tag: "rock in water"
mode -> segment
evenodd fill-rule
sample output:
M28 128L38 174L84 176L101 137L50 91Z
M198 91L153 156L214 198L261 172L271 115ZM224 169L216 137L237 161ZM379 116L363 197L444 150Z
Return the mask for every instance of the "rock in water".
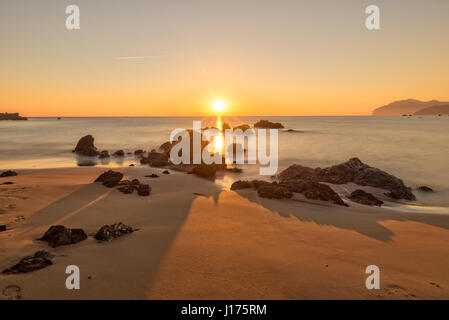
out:
M111 225L106 225L100 228L94 237L98 240L101 241L110 241L125 234L131 233L134 232L133 228L125 225L121 222Z
M96 156L100 153L94 145L94 139L92 135L88 135L83 137L78 141L78 142L74 150L74 152L80 155L89 156Z
M76 243L87 239L86 233L81 229L71 229L64 227L66 226L58 225L56 226L51 226L41 239L38 240L49 242L47 243L52 247L56 247L64 245L68 245Z
M0 174L0 177L7 177L16 176L18 175L17 172L9 170L5 171Z
M369 205L378 206L380 207L384 202L378 199L371 194L359 189L351 193L349 197L352 201L362 204Z
M123 177L123 174L119 172L111 171L113 170L108 170L99 176L95 181L96 182L102 182L104 186L111 188L116 186L120 181Z
M433 189L427 186L421 186L416 189L423 192L436 192Z
M25 257L18 263L12 267L4 270L1 273L8 274L26 273L32 271L41 269L53 264L51 260L53 257L53 255L46 251L37 251L34 255Z
M105 158L109 158L110 156L110 155L109 151L105 150L104 150L100 152L99 157L101 159Z
M351 182L364 186L370 186L385 189L390 192L385 194L391 198L398 199L414 200L416 199L409 187L405 186L402 180L379 169L371 167L365 164L357 158L353 158L344 163L323 169L319 168L314 169L297 165L290 166L279 174L279 178L281 182L286 182L290 180L300 179L318 182L326 182L336 184L343 184Z
M113 156L118 157L124 157L125 155L124 151L122 150L118 150L114 152L113 155Z
M281 129L285 127L280 123L277 123L271 122L267 120L260 120L254 124L254 128L264 128L277 129Z
M244 124L234 127L233 131L234 130L235 130L239 129L243 131L245 131L251 128L248 124Z

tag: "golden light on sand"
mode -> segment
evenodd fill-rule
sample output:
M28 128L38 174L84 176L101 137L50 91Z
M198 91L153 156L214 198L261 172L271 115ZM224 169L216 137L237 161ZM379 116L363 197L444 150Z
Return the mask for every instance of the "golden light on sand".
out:
M212 108L217 112L222 112L226 109L227 103L224 101L220 99L215 99L212 103Z

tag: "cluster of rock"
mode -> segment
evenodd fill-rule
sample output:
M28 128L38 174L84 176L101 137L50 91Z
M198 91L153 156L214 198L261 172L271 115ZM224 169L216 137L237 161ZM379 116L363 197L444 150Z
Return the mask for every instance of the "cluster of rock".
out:
M271 122L267 120L260 120L254 124L254 128L264 128L277 129L281 129L285 127L280 123L277 123Z
M0 120L28 120L27 118L19 115L19 113L0 113Z
M345 184L351 182L363 186L370 186L385 189L389 191L386 195L393 199L415 200L416 199L410 187L405 186L402 180L377 168L371 167L365 164L359 158L351 158L349 161L333 166L325 168L310 168L295 164L289 167L280 173L278 177L282 182L299 179L303 180L319 182L325 182L335 184Z
M0 177L7 177L16 176L18 175L17 172L9 170L5 171L0 174Z
M116 238L126 234L131 233L135 231L132 227L127 226L120 222L115 224L102 226L94 236L95 239L101 241L111 241Z
M61 225L51 226L39 240L47 242L51 247L54 247L68 245L80 242L88 238L86 234L82 229L71 229ZM46 251L40 250L34 254L23 258L15 265L2 271L2 273L7 274L26 273L44 268L53 264L52 260L53 256L52 254ZM106 225L102 227L95 233L94 238L99 241L109 241L126 234L137 231L131 227L120 222L110 225Z
M137 179L133 179L132 181L126 180L122 180L123 176L122 172L117 172L112 170L108 170L101 174L94 182L100 182L106 187L111 188L119 186L118 190L126 194L131 194L135 190L137 191L138 195L143 196L149 196L151 191L151 187L147 184L143 184Z
M294 192L303 194L306 198L315 200L330 201L338 205L347 206L346 204L336 192L331 189L328 185L312 181L298 179L296 180L292 180L281 182L270 182L258 180L248 181L237 181L232 184L231 190L237 190L249 188L255 189L260 197L275 199L287 199L292 198Z
M41 269L53 264L52 259L53 255L46 251L41 250L31 255L27 256L20 260L20 262L11 267L6 269L1 272L4 274L10 274L25 273Z
M133 193L135 189L139 196L149 196L151 192L151 187L147 184L143 184L137 179L133 179L132 181L126 180L121 181L117 184L119 185L118 190L123 193L128 194L130 194Z
M68 245L76 243L87 239L87 235L83 230L78 228L76 229L71 229L64 227L66 226L59 225L55 226L51 226L45 234L39 240L47 242L51 247L56 247L64 245Z

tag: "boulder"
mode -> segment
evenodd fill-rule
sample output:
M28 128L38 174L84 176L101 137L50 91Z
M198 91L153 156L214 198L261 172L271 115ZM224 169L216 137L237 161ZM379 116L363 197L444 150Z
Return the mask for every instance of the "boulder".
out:
M237 181L232 184L230 189L233 190L238 190L250 188L252 187L252 184L248 181L244 181L240 180L238 181Z
M327 201L331 201L337 205L348 206L341 198L332 188L325 184L314 181L297 179L298 180L291 180L287 182L280 184L289 190L289 191L303 194L306 198L316 200Z
M87 239L86 233L81 229L69 229L64 226L60 225L51 226L47 231L42 238L38 240L49 242L47 243L52 247L56 247L64 245L68 245L76 243Z
M345 184L350 182L364 186L370 186L385 189L389 191L386 195L394 199L399 199L414 200L416 199L409 187L405 186L402 180L379 169L371 167L365 164L357 158L353 158L344 163L323 169L319 168L314 169L295 164L282 171L278 176L281 182L285 182L298 179L319 182L326 182L334 184Z
M17 172L9 170L5 171L0 174L0 177L7 177L16 176L18 175Z
M109 151L105 150L104 150L100 152L99 157L101 159L105 158L109 158L110 156L110 155Z
M99 176L95 181L96 182L102 182L104 186L111 188L116 186L120 181L123 177L123 174L119 172L111 171L113 170L108 170Z
M259 187L257 190L259 196L264 198L277 199L281 199L285 198L287 199L292 198L293 194L289 189L275 183L271 184L265 185Z
M168 141L164 143L159 146L159 148L162 152L167 153L169 153L173 145L170 141Z
M280 123L277 123L271 122L267 120L260 120L254 124L254 128L264 128L277 129L281 129L285 127Z
M100 153L94 145L94 139L92 135L86 135L79 140L74 150L74 152L80 155L89 156L96 156Z
M20 260L20 262L10 268L3 270L2 273L7 274L27 273L32 271L41 269L53 264L51 260L53 257L53 255L46 251L40 250L42 251L38 251L33 255L27 256Z
M5 112L7 113L0 113L0 120L28 120L27 118L19 115L19 113L9 113Z
M118 150L114 152L113 155L113 156L118 157L123 157L125 156L125 152L122 150Z
M125 185L124 185L117 188L120 192L127 194L129 194L133 193L134 189L135 189L133 185L129 184Z
M139 184L139 185L135 187L139 196L149 196L151 191L151 187L147 184Z
M358 189L354 191L350 194L349 199L355 202L362 204L374 206L378 206L380 207L384 202L380 200L375 197L370 193L366 192L363 190Z
M110 241L125 234L131 233L135 231L132 227L127 226L120 222L115 224L110 225L106 225L100 228L94 236L94 238L100 241Z

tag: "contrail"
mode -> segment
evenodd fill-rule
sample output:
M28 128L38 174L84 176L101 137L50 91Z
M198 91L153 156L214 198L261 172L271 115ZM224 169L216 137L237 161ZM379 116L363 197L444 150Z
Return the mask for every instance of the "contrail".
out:
M163 54L161 55L157 55L139 56L126 56L116 57L113 59L118 60L133 60L144 59L161 58L170 57L179 56L179 54Z

